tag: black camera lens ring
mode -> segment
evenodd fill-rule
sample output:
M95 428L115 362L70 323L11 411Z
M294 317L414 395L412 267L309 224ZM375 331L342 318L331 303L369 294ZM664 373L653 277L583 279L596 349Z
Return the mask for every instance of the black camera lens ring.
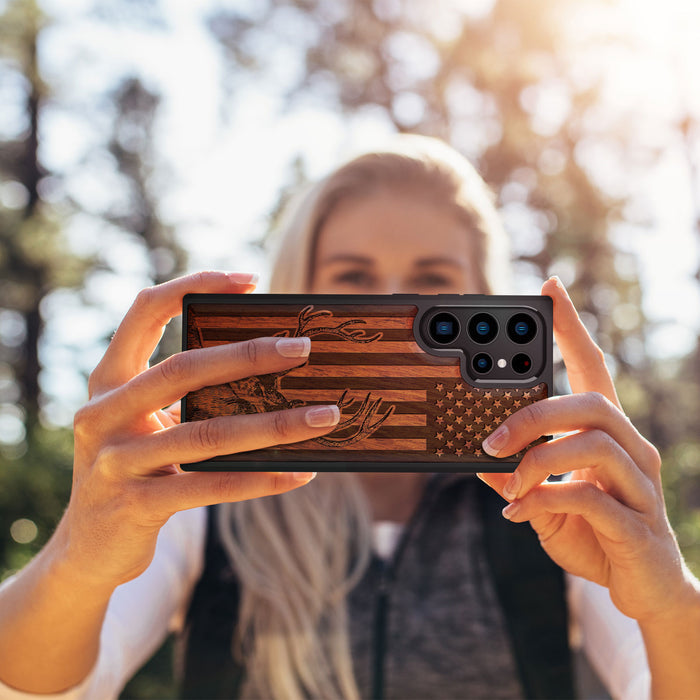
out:
M487 344L494 340L498 333L498 322L491 314L484 312L480 312L471 317L468 324L468 332L470 339L479 344Z
M493 358L487 353L481 352L473 356L472 361L472 367L476 373L481 374L488 373L493 367Z
M442 311L437 313L431 317L428 325L428 329L431 340L441 345L446 345L453 342L459 335L461 329L459 321L455 315L449 312Z
M537 334L538 325L534 317L527 313L520 312L512 316L509 320L507 326L507 334L509 339L515 343L520 344L526 344L532 341Z

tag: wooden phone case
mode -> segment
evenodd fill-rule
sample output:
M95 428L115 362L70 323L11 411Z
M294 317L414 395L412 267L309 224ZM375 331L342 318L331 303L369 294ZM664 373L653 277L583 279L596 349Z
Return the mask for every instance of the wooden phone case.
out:
M214 416L273 411L305 405L336 403L341 409L340 422L332 432L315 439L236 454L223 455L207 461L181 465L184 470L307 471L342 471L513 471L523 453L502 460L485 455L480 444L508 416L525 405L552 395L552 305L550 297L459 295L190 295L185 297L183 304L183 349L200 348L264 336L291 337L309 336L313 343L307 363L287 371L252 377L188 393L182 400L182 421L202 420ZM538 339L542 357L540 369L530 378L507 383L481 380L470 372L466 354L457 348L430 347L422 325L427 314L437 308L458 306L461 310L524 309L537 315L544 328Z

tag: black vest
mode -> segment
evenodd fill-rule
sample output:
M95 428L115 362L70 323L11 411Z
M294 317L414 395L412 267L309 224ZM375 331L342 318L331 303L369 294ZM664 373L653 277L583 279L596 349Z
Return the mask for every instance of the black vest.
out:
M572 665L568 643L568 622L563 573L543 551L533 530L528 524L513 524L500 515L504 502L493 490L479 482L479 497L486 555L497 595L503 611L525 697L561 699L574 697ZM181 698L193 700L232 699L238 697L245 670L233 661L230 648L238 612L239 588L218 535L215 519L215 506L207 509L207 528L204 571L195 589L187 615L184 630L177 644L177 674L181 682ZM448 489L461 488L458 481Z

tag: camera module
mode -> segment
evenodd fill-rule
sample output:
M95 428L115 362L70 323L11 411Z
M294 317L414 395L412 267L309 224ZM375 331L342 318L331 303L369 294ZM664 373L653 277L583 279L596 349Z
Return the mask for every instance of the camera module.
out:
M459 323L456 317L450 313L446 312L441 312L432 317L429 324L430 336L436 342L442 344L448 344L455 340L459 333L460 328Z
M491 342L496 336L498 332L498 325L496 319L488 313L477 313L469 320L468 330L470 338L477 343L484 344Z
M524 374L530 371L532 367L532 362L531 358L527 355L523 353L519 353L514 356L512 360L512 366L514 371L520 374Z
M493 366L493 361L490 355L486 353L478 353L473 357L472 362L472 366L475 372L482 374L489 372Z
M526 313L518 313L509 320L507 327L507 333L509 338L514 342L518 344L525 344L530 342L535 336L537 332L537 325L534 318Z

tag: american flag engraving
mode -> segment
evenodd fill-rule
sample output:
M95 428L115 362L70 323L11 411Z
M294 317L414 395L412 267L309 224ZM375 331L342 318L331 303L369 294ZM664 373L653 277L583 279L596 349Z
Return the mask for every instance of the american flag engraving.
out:
M192 303L188 308L186 332L188 348L205 347L263 336L310 337L313 345L307 363L284 372L262 375L189 393L185 402L185 420L198 420L217 415L230 415L278 410L304 405L336 403L342 412L339 424L332 432L318 439L216 458L227 461L300 461L307 459L324 461L423 462L455 462L494 461L481 451L481 443L505 418L520 407L548 396L545 383L530 388L486 389L473 387L461 374L458 357L435 356L424 351L414 340L413 327L417 308L412 305L334 305L332 310L310 306L255 304L225 305Z

